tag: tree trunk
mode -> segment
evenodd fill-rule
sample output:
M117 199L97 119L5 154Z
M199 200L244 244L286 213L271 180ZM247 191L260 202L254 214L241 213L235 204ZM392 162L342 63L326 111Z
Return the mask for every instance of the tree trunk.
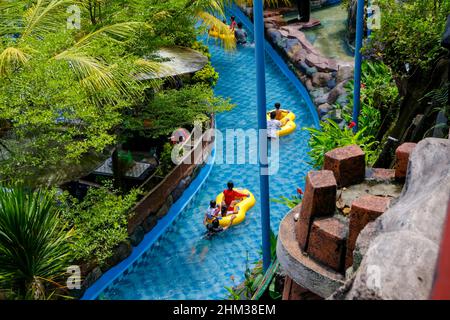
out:
M300 20L300 22L310 22L311 6L310 0L296 0L297 4L298 12Z
M122 174L122 172L118 155L119 148L117 147L116 147L113 152L111 157L112 159L112 163L113 181L113 185L115 189L120 191L121 192L123 191Z

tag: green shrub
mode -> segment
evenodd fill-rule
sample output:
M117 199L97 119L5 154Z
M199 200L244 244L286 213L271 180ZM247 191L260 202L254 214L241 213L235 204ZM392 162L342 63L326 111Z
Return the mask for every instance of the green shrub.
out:
M208 46L199 41L195 41L192 45L191 48L200 52L204 55L209 59L211 59L211 54L210 54Z
M447 16L450 11L450 1L446 0L412 0L408 1L386 0L377 0L376 3L381 9L381 27L372 33L372 39L364 50L382 59L388 65L392 68L396 75L405 76L408 72L404 64L409 64L411 70L419 69L423 71L426 71L433 67L435 59L446 52L441 46L440 42L445 26Z
M157 171L158 175L164 176L168 174L172 169L175 165L172 160L172 154L173 146L172 144L168 142L164 144L162 153L161 154L159 158L159 165Z
M127 239L128 235L127 230L127 219L130 209L135 205L141 192L139 189L134 189L124 196L118 195L105 186L100 188L90 188L85 198L80 202L68 197L68 205L64 216L66 220L75 230L75 236L72 242L72 250L74 251L75 259L82 261L97 261L101 266L105 264L106 260L112 256L113 250L119 243Z
M152 138L158 138L171 135L173 131L181 127L188 128L192 127L197 120L204 121L209 119L209 114L230 110L235 106L228 101L230 100L215 96L210 86L203 83L199 83L192 85L187 85L178 90L166 90L156 93L154 99L150 101L148 106L137 115L132 115L126 118L124 122L125 130L137 133L142 136ZM143 124L146 119L150 119L150 125L145 128Z
M211 64L212 63L208 63L207 65L200 70L196 72L192 78L193 83L205 83L209 85L214 87L216 85L219 78L219 75L215 70Z
M362 63L362 76L361 80L362 84L361 91L361 107L359 119L359 127L366 129L363 135L376 137L380 128L381 124L383 120L381 115L384 114L386 118L395 116L387 111L398 102L398 89L392 76L389 68L381 62L375 61L366 61ZM353 94L354 84L351 80L347 85L346 88L349 93L349 104L342 109L342 117L348 122L352 120L353 102ZM391 121L394 119L386 119Z
M314 128L305 128L305 130L309 131L311 135L309 142L309 145L311 149L308 153L312 160L311 165L318 169L323 167L324 153L337 148L355 144L360 146L365 153L366 157L366 163L370 165L373 164L377 157L377 153L374 149L378 142L374 141L372 136L365 136L364 133L368 128L362 127L355 135L352 130L345 126L342 130L334 121L327 119L327 121L321 123L322 131Z

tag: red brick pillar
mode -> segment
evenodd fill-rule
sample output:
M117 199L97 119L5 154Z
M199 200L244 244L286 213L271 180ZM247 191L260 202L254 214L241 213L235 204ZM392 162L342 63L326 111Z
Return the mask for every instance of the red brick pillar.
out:
M349 268L353 263L353 253L356 244L357 238L359 234L369 222L373 221L386 211L389 207L390 199L386 197L375 196L371 195L366 195L354 200L351 207L349 227L349 232L347 242L347 249L345 263L345 269Z
M317 219L314 221L310 232L308 250L308 254L313 258L328 267L338 272L344 273L347 235L347 224L334 217L326 218Z
M395 178L398 180L403 181L406 177L409 159L409 157L411 153L414 149L417 144L415 143L403 143L403 144L399 146L396 150L395 171Z
M354 145L347 146L331 150L325 154L323 170L333 170L337 183L338 187L345 187L363 182L365 177L365 155L360 146Z
M299 219L296 224L296 236L300 246L303 251L306 251L308 244L308 236L311 228L313 217L320 217L329 216L334 215L336 203L336 193L337 187L335 178L332 171L326 170L319 171L311 171L307 174L306 181L306 186Z

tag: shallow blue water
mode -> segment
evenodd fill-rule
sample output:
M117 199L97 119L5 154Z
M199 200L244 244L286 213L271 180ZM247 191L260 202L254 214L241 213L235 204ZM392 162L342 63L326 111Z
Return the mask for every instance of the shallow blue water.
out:
M244 273L247 261L250 265L260 258L261 234L259 198L260 199L258 168L255 164L215 164L207 180L199 192L162 237L144 255L101 294L99 299L225 299L227 294L226 286L232 286L244 280ZM305 175L309 169L307 151L308 134L300 128L313 125L313 120L301 96L270 59L266 57L267 102L270 107L276 102L281 102L283 107L294 111L297 117L297 129L293 134L280 138L280 165L278 173L270 178L270 198L295 194L297 187L303 187ZM216 115L217 129L242 129L257 128L255 95L256 89L254 51L253 47L239 47L235 53L227 53L210 38L208 43L212 56L212 64L219 73L220 78L215 89L216 94L230 98L237 106L231 111ZM203 239L205 228L202 223L204 212L210 200L223 190L228 180L234 180L235 186L248 188L255 196L257 203L248 213L244 222L209 240ZM271 227L276 233L280 221L287 212L287 207L276 203L271 203Z

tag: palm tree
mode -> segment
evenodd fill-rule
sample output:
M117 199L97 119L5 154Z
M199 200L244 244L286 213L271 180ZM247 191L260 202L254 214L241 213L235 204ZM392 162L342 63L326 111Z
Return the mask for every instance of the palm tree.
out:
M30 1L18 1L0 0L0 36L7 40L0 43L0 78L11 72L19 72L21 67L31 60L49 52L43 52L42 47L45 43L47 35L51 34L65 26L67 7L77 2L72 0L37 0L27 9L26 5ZM136 57L133 64L123 71L114 63L109 63L92 53L92 43L96 40L103 38L122 44L132 37L138 30L150 30L151 26L145 23L132 21L104 26L83 36L61 51L47 57L47 62L58 61L67 61L68 70L76 74L82 87L92 93L94 99L96 91L108 89L117 94L131 95L137 93L132 91L137 80L132 76L139 71L151 73L157 71L159 67L157 63ZM67 38L76 36L68 33Z
M34 299L50 298L57 287L64 287L58 283L63 278L71 258L69 242L72 232L64 229L59 220L60 211L55 205L53 196L47 191L30 191L20 186L6 187L0 185L0 288L10 288L19 298Z

